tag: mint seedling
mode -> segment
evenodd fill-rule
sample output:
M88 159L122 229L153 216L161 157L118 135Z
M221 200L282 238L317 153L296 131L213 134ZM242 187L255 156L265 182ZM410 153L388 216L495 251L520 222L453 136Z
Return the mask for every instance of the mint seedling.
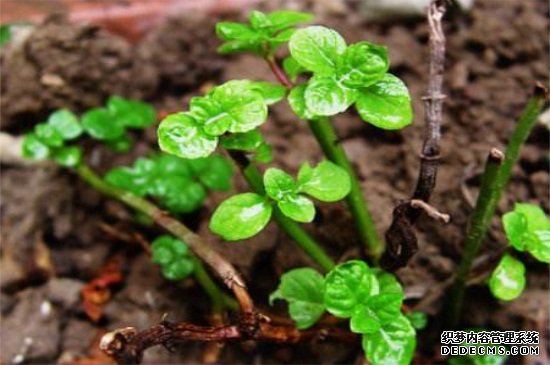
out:
M522 203L516 203L514 210L503 215L502 221L506 235L512 249L522 252L528 252L536 259L541 262L550 263L550 220L539 206ZM508 301L519 297L525 288L526 282L525 274L526 270L525 265L518 259L507 253L502 258L489 279L489 287L494 296L499 299Z

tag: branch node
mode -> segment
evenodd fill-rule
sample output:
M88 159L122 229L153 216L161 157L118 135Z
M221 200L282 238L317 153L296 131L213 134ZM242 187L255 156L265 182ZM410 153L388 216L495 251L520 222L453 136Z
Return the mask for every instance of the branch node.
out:
M409 204L414 208L416 208L424 210L428 216L445 224L448 224L451 220L451 216L448 214L442 213L432 206L422 200L418 199L412 199Z

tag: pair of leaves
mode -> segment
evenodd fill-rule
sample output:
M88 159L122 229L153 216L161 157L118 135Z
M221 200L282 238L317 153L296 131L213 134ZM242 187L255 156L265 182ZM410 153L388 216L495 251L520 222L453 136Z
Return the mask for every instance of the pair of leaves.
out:
M281 100L285 94L284 87L264 82L254 82L247 80L233 80L214 88L205 96L192 98L190 104L190 110L187 112L171 114L162 121L158 130L159 147L166 152L184 158L194 158L205 157L211 154L217 146L219 137L228 132L233 133L244 133L252 131L265 122L267 118L267 105Z
M113 185L129 191L139 196L150 196L158 200L161 205L176 214L192 212L201 206L207 194L206 189L225 191L230 190L233 167L223 156L215 155L202 159L186 160L170 155L161 154L150 158L140 158L135 162L133 167L121 167L113 169L107 173L104 180Z
M106 107L91 109L82 115L82 125L84 129L92 138L105 141L115 150L121 152L127 151L131 146L131 142L126 134L126 130L130 128L141 129L151 126L155 122L156 114L155 110L148 104L140 101L127 99L117 96L111 96L107 102Z
M512 247L519 251L527 251L534 257L541 262L550 263L550 221L542 209L538 206L530 204L517 203L513 211L504 214L502 221L507 238ZM512 300L520 296L526 286L525 267L523 263L509 254L505 254L493 272L489 280L489 288L495 297L502 300Z
M299 329L310 328L326 311L340 318L350 318L350 327L352 331L363 335L363 348L370 364L408 364L412 358L415 345L415 331L408 319L400 312L404 295L401 287L393 275L377 269L371 269L365 262L354 260L339 265L330 271L325 278L311 268L294 269L282 275L279 287L270 297L270 303L279 298L289 302L289 313Z
M194 269L194 258L187 245L183 242L173 237L167 235L163 235L156 238L152 243L152 261L155 263L160 265L164 277L170 280L175 281L182 280L190 275Z
M50 158L62 165L68 167L76 166L80 161L82 156L82 152L80 148L76 146L66 146L65 143L75 139L81 135L83 130L77 118L73 113L66 109L60 109L50 115L47 122L35 125L34 131L25 135L22 146L22 152L23 156L30 159L41 160Z
M267 197L254 193L247 193L236 195L224 201L215 211L210 222L210 230L229 241L241 240L252 237L263 229L269 222L272 216L273 208L269 198L276 202L282 213L292 219L301 222L311 222L315 214L315 208L312 201L300 193L305 193L321 201L330 202L340 200L348 194L350 189L350 180L346 172L336 165L328 161L323 161L313 168L306 163L300 169L297 181L280 169L272 168L268 169L264 175L264 184Z
M324 160L313 169L308 163L303 164L299 171L297 181L288 174L281 170L276 168L269 168L264 175L264 184L267 195L272 199L277 202L278 207L284 215L296 221L306 223L311 222L315 215L315 208L313 202L300 193L307 194L323 202L334 202L342 199L350 192L350 178L346 171L331 162Z
M225 41L218 49L220 53L225 54L241 52L251 52L261 56L268 54L273 54L280 45L288 41L294 31L293 27L298 24L310 21L313 17L309 14L300 12L290 11L276 11L266 14L259 11L252 11L249 16L249 24L229 22L221 22L216 25L216 33L221 39Z
M367 42L360 42L347 46L345 40L334 30L320 26L311 26L295 32L288 42L293 61L287 60L285 68L295 76L301 71L297 65L308 71L313 72L313 76L307 84L299 85L293 89L289 96L289 103L297 115L302 118L313 119L317 116L330 116L344 111L354 103L362 119L382 129L401 129L412 122L412 110L408 90L402 81L395 76L388 73L389 63L386 47Z

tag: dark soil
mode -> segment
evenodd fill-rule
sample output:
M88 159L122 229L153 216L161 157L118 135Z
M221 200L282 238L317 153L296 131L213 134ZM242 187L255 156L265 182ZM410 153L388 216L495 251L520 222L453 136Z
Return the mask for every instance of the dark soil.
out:
M124 235L138 233L150 240L161 231L133 224L132 213L119 203L105 199L69 173L49 168L3 166L1 213L2 256L0 261L2 298L1 363L10 363L16 354L24 354L28 363L69 362L94 355L98 337L104 330L128 326L144 328L158 322L166 312L170 319L206 323L206 297L191 279L177 284L165 281L137 244L124 239ZM439 210L452 214L453 222L443 226L426 218L418 225L419 251L408 267L397 272L406 289L409 307L429 313L433 323L461 253L467 220L470 215L484 161L490 148L504 145L536 79L548 84L549 54L548 40L549 18L548 4L541 0L479 0L469 14L452 13L446 18L447 51L443 137L443 160L432 202ZM108 95L117 94L150 100L163 112L182 109L187 99L209 84L233 78L265 79L269 72L263 63L249 56L222 58L215 53L214 20L191 16L168 20L135 47L97 27L71 24L58 17L51 18L15 45L0 52L2 72L1 97L2 129L14 133L25 131L62 105L78 111L103 103ZM363 181L363 188L381 234L389 225L393 206L408 197L416 179L423 133L423 111L421 99L427 84L428 28L422 19L382 25L358 23L355 11L349 15L316 5L325 14L318 20L339 30L351 41L366 39L389 46L393 72L406 80L414 100L415 124L401 132L383 132L363 123L351 112L335 120L343 143ZM529 269L528 288L520 298L506 305L493 300L482 282L495 263L494 253L506 243L497 217L480 256L480 264L465 305L465 324L504 330L540 330L542 343L548 345L548 267L525 258ZM223 243L207 231L207 217L226 194L214 194L200 211L184 220L206 236L243 272L260 307L284 313L284 307L267 308L267 296L276 286L278 276L288 268L312 264L281 231L272 225L259 236L239 244ZM510 209L516 201L533 202L549 210L548 186L550 179L549 130L540 124L531 135L498 210L498 215ZM220 363L354 363L358 350L323 342L294 346L248 343L227 345L221 353ZM295 120L286 105L278 105L263 129L276 152L273 164L294 172L304 160L315 162L322 156L306 125ZM322 205L319 219L307 227L335 258L343 260L357 254L357 244L349 215L342 204ZM120 259L124 279L104 309L104 318L96 324L86 318L78 292L113 257ZM100 146L87 144L91 164L100 171L129 162L155 148L155 134L153 130L135 136L137 146L127 156L118 156ZM174 354L157 347L146 352L146 362L169 363L201 361L205 345L192 343L176 347ZM432 338L439 336L429 329L420 333L416 362L425 364L441 361ZM548 363L544 344L539 359L524 359L525 363ZM242 181L237 178L234 191L247 189Z

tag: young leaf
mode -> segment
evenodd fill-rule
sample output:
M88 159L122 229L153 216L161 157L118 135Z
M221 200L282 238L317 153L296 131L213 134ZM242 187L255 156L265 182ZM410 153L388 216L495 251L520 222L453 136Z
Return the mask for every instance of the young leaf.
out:
M257 30L263 28L269 27L271 24L265 13L264 13L260 11L254 10L250 12L249 17L250 23L252 27L252 28Z
M120 137L116 139L110 140L105 141L105 144L110 147L114 151L119 153L123 153L127 152L132 148L133 142L131 138L127 135L125 134Z
M309 81L304 94L305 102L308 110L315 115L326 116L331 116L344 111L355 101L356 95L356 91L346 87L332 76L323 76L315 75Z
M542 209L538 206L531 204L517 203L513 211L505 214L502 219L505 232L509 241L513 247L520 251L526 250L540 261L550 263L550 221Z
M124 132L124 126L112 119L112 114L106 108L95 108L86 112L82 117L82 127L92 137L99 140L114 140L123 136Z
M302 12L290 11L274 11L268 14L267 13L267 18L271 24L271 28L273 31L277 31L303 23L311 21L313 19L313 15L306 13Z
M50 148L39 139L35 134L31 132L25 135L22 144L22 153L23 157L30 159L38 160L42 160L48 158L50 154Z
M325 295L324 299L327 310L332 314L338 317L347 318L351 317L358 307L362 306L370 297L379 293L379 285L375 275L365 262L356 260L352 260L337 266L332 270L328 274L325 281Z
M290 56L283 60L283 68L286 73L292 81L296 81L297 77L306 70L302 67L295 59Z
M305 98L306 84L302 84L293 88L290 92L288 96L288 101L291 108L296 115L301 119L307 120L311 120L315 119L315 115L310 111L308 110L306 105Z
M520 251L524 251L526 243L525 236L528 231L527 222L525 215L518 212L513 211L507 213L503 215L502 219L503 227L509 242L516 250Z
M231 197L220 204L212 216L209 226L212 232L216 233L226 240L233 241L249 238L261 231L267 224L271 218L272 208L265 198L255 193L245 193Z
M218 22L216 25L216 34L224 40L230 41L237 40L244 41L248 41L253 40L257 38L256 32L248 26L243 24L231 22Z
M62 136L64 140L70 140L76 138L82 134L83 129L79 122L77 116L70 111L66 109L61 109L54 112L49 116L48 120L48 124L56 130Z
M363 120L379 128L390 130L400 129L408 125L412 122L412 108L409 93L404 83L396 77L388 73L383 78L372 85L360 91L357 97L356 107L358 112Z
M427 316L425 313L418 311L414 311L406 314L406 318L410 321L411 325L417 330L420 330L425 328L427 324L428 321Z
M146 194L152 183L152 179L148 176L138 172L128 167L120 167L112 169L105 175L104 180L111 185L127 190L138 196L143 196Z
M284 98L286 94L286 88L281 85L268 82L259 81L255 81L251 83L252 89L258 91L263 97L266 104L269 105L275 104Z
M152 261L160 265L161 266L163 275L170 280L176 281L184 279L192 273L194 269L194 264L193 257L185 243L170 236L164 235L155 239L152 243Z
M226 113L233 119L228 129L231 133L240 133L247 132L254 129L265 122L267 118L267 106L262 94L253 88L249 80L234 80L225 83L215 88L211 93L212 98L219 103L224 113Z
M205 159L188 160L191 167L197 175L200 182L209 189L220 191L228 191L231 187L231 178L233 174L233 167L225 158L219 155L212 155ZM197 166L199 160L201 160L205 163L202 168Z
M54 128L50 125L45 123L40 123L35 126L34 131L36 137L42 141L42 142L50 147L60 147L64 144L63 136Z
M538 260L546 263L550 263L550 230L539 230L532 233L534 238L529 241L530 243L527 248L530 254L534 256Z
M269 300L272 305L274 300L281 299L286 300L289 304L289 313L291 317L296 323L297 329L305 329L310 327L315 324L325 311L323 295L324 293L324 280L321 274L310 268L301 268L291 270L281 276L280 283L278 289L270 295Z
M269 143L262 142L258 147L255 152L253 159L255 161L259 163L263 163L266 164L271 162L273 157L272 156L272 147Z
M348 47L343 53L341 63L338 68L338 76L339 82L348 87L352 88L367 87L383 77L389 68L389 61L386 47L367 42L359 42Z
M346 48L345 40L334 30L320 26L311 26L296 31L290 39L289 44L290 53L295 60L306 69L320 75L329 76L335 73L337 63L340 56Z
M151 195L155 196L161 203L164 206L170 211L178 214L181 213L183 214L193 212L201 206L207 194L203 186L197 182L191 181L187 181L176 176L166 176L161 179L155 180L155 191L150 191Z
M413 356L416 343L415 331L406 317L400 314L391 321L382 326L377 332L363 335L362 346L368 360L372 365L406 365L410 364Z
M154 123L156 115L154 108L148 104L137 100L130 100L117 96L111 96L107 102L107 107L112 113L119 123L125 126L133 128L145 128Z
M325 160L318 164L314 169L310 165L306 163L302 165L298 174L298 188L300 192L304 192L321 201L328 202L334 202L342 199L350 192L350 178L346 171L337 165L329 161Z
M205 134L200 128L196 121L189 114L183 113L176 113L167 116L161 123L158 129L158 139L161 150L179 157L192 159L194 158L205 157L211 154L215 149L217 145L218 139Z
M507 301L512 300L520 296L524 289L526 283L525 272L525 268L522 262L516 259L509 254L505 254L493 272L489 280L489 287L494 296L499 299Z
M82 158L82 151L80 147L76 146L64 146L54 151L54 158L56 162L63 166L68 167L72 167L77 166L80 162Z
M519 203L515 203L514 211L524 215L527 222L528 230L532 232L539 230L546 230L550 229L550 221L541 207L533 204Z
M256 150L263 143L263 138L260 132L256 129L251 131L243 133L236 133L221 137L221 146L226 149L239 150L248 151L250 152Z
M312 201L306 197L296 194L291 194L286 196L281 200L277 204L282 213L286 216L298 222L307 223L311 222L315 216L315 207Z
M295 180L288 174L281 169L273 168L268 168L264 174L263 180L266 192L269 197L276 201L279 201L285 198L286 196L295 194L297 187Z

